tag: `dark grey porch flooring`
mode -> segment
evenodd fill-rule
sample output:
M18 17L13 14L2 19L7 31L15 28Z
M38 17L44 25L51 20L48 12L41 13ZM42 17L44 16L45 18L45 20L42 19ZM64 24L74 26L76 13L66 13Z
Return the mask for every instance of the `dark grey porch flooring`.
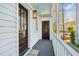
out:
M54 56L54 51L52 45L52 41L50 40L39 40L33 48L34 49L38 49L39 51L38 56Z

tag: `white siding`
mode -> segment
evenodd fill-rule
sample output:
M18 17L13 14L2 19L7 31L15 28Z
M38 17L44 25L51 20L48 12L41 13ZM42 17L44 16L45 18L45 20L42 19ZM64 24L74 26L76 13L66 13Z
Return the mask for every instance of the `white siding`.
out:
M50 21L50 18L48 17L43 17L41 18L40 18L38 23L39 25L39 36L41 40L42 38L42 21Z
M13 3L9 3L3 4L5 3L0 3L0 55L4 55L2 56L7 55L17 55L17 4Z
M36 30L36 21L37 19L34 19L33 19L32 15L33 9L29 4L25 3L26 4L22 3L20 4L28 10L28 47L31 48L39 41L40 37L39 36L40 32L38 27L38 30ZM39 24L37 25L40 26L39 21L38 21L37 22ZM38 19L38 20L40 19L38 17Z

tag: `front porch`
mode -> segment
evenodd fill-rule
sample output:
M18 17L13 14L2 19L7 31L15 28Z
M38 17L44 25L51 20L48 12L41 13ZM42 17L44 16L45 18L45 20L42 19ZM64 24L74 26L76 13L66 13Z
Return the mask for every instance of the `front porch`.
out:
M39 50L38 56L55 56L52 44L52 41L50 40L40 40L34 45L33 49L35 49Z
M61 39L54 33L52 31L52 36L50 40L40 40L34 45L32 49L39 50L38 54L36 56L79 56L79 52L74 49L69 45ZM28 55L30 56L34 56L36 55ZM28 54L30 52L29 50Z

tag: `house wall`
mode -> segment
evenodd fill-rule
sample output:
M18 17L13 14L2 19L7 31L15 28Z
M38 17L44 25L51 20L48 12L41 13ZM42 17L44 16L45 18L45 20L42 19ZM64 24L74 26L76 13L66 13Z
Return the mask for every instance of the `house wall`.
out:
M51 12L50 23L50 40L52 40L52 36L53 28L53 17L55 13L53 13L57 10L56 9L57 4L55 3L53 3L51 8Z
M4 55L5 56L9 55L10 56L15 55L15 56L20 54L18 54L19 52L19 15L18 17L19 13L18 11L19 11L18 7L20 7L18 5L20 4L13 3L9 3L3 4L5 3L0 3L0 55ZM27 9L28 11L28 48L32 48L41 38L42 40L42 21L46 21L50 19L46 18L40 18L38 15L38 19L33 19L32 14L33 8L28 4L21 3L21 5Z
M28 47L31 48L38 42L40 38L39 37L39 25L40 27L39 23L39 19L40 19L38 15L38 19L33 19L32 14L33 16L32 11L33 13L33 8L28 4L20 4L23 6L28 10ZM36 24L36 22L37 22L37 23ZM37 27L37 28L36 29L36 27Z
M50 18L48 17L41 17L39 21L39 35L41 41L42 39L42 21L50 21ZM49 32L50 32L50 31L49 30Z
M4 4L5 3L0 3L0 55L17 55L17 4L15 3L10 3L12 4L8 3Z

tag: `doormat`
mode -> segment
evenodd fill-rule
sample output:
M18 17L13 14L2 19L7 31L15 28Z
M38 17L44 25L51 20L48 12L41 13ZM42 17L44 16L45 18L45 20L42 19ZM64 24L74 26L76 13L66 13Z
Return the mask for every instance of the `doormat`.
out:
M37 56L39 52L40 51L36 49L32 49L26 56Z

